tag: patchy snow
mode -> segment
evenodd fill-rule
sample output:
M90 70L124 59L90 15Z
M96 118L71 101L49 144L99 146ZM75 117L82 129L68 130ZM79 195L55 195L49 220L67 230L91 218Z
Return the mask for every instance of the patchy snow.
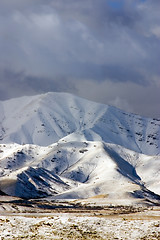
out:
M109 218L101 216L102 217L91 216L76 216L68 214L55 214L48 217L37 216L39 217L29 216L0 216L0 224L1 240L14 239L51 239L77 239L130 239L135 240L144 239L159 239L160 235L160 220L152 219L125 219L125 217L109 217Z

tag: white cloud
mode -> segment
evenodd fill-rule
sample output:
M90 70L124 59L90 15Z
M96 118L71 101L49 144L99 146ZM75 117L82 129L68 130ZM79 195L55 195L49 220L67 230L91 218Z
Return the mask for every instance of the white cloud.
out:
M156 26L152 29L152 33L158 38L160 38L160 26Z

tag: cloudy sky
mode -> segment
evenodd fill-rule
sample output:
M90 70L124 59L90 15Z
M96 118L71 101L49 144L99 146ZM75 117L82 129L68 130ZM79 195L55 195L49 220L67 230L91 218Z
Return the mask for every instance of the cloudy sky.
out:
M4 0L0 0L0 100L26 95L32 95L50 91L69 92L82 97L99 102L116 106L122 109L150 117L160 117L160 4L160 0Z

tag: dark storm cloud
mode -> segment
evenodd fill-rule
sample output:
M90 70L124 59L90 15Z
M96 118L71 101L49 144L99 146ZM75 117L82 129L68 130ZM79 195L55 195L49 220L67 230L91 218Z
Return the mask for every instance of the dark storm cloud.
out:
M129 90L133 83L144 92L149 86L153 90L150 93L150 101L155 105L154 88L156 93L159 88L159 82L160 70L159 66L160 58L160 19L159 14L160 4L159 0L84 0L39 0L35 1L31 0L0 1L0 99L25 95L40 93L48 91L68 91L86 97L88 96L83 87L89 85L92 92L89 99L99 100L105 103L111 102L118 105L116 99L123 103L122 96L125 96L126 106L130 106L135 112L137 108L136 94L128 90L133 96L132 101L128 98L131 96L126 94L126 83ZM107 97L103 89L96 91L94 87L99 85L105 87L110 87L110 91L113 96ZM117 86L121 85L121 92L118 97ZM150 114L155 114L155 111L150 105ZM143 106L142 115L144 110Z
M141 14L137 10L133 4L128 4L129 1L112 1L102 0L96 1L98 0L91 0L93 1L87 0L77 1L71 0L67 1L67 5L65 0L55 1L50 1L50 6L54 8L65 20L77 20L81 22L88 27L89 31L92 31L92 33L99 33L100 35L95 37L104 37L106 33L112 34L113 29L121 26L124 27L133 28L141 19ZM109 29L112 32L108 32ZM119 7L113 7L118 6Z
M81 72L79 72L75 66L74 71L75 69L74 75L77 78L82 79L86 78L94 80L100 82L104 81L107 79L109 79L114 82L134 82L138 84L143 85L149 84L149 83L146 79L141 72L136 71L136 68L135 70L134 66L127 67L125 66L113 65L107 64L109 65L98 65L93 63L91 64L87 63L83 64L80 63L78 66L81 70ZM73 74L73 69L72 72Z
M1 70L0 73L0 80L1 78L0 85L0 96L1 100L4 100L12 97L26 95L31 95L43 93L48 92L60 91L67 92L76 92L76 90L73 83L72 85L65 77L61 76L60 75L56 77L56 80L43 77L39 77L30 75L27 75L23 72L16 72L9 70L5 69L7 70Z

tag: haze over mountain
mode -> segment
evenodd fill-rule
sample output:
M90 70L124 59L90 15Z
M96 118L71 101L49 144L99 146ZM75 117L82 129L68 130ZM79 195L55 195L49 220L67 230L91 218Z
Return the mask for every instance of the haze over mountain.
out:
M114 107L92 102L66 93L48 93L31 97L23 97L0 102L0 190L7 194L27 198L44 197L51 196L55 198L86 198L102 194L106 196L111 201L116 198L133 200L139 198L153 202L160 200L160 173L160 140L159 136L160 132L160 119L145 118L140 116L125 112Z

